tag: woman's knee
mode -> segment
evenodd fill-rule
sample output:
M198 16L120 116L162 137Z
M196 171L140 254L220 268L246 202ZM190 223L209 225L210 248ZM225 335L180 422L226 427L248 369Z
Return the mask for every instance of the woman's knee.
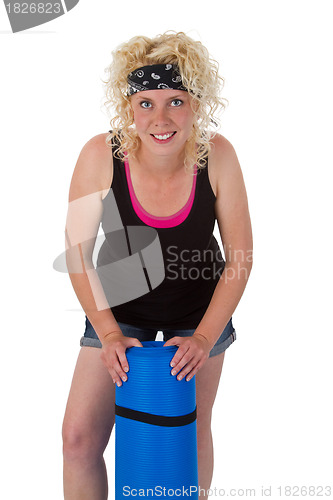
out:
M102 455L107 445L115 419L115 389L110 375L101 360L99 350L84 346L80 351L75 369L67 404L62 428L63 444L63 451L65 460L95 460Z
M113 425L113 423L107 428L98 428L78 422L64 422L62 430L63 448L64 461L92 461L94 462L102 457L109 440Z

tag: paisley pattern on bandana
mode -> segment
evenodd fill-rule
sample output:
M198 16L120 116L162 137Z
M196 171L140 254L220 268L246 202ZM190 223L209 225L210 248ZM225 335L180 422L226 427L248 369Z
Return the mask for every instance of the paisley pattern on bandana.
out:
M129 96L140 91L160 89L171 89L188 91L182 84L182 79L177 66L170 64L157 64L155 65L150 65L138 68L129 74L127 78L128 84L127 95Z

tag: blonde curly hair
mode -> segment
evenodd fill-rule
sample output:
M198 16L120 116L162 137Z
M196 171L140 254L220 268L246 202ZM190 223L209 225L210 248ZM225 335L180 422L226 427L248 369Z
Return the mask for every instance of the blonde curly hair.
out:
M210 150L210 142L214 134L209 128L212 124L217 128L220 122L216 115L218 111L223 111L229 101L219 96L224 84L224 79L218 74L219 64L209 56L208 51L202 43L194 40L182 32L167 32L152 38L141 36L135 36L112 51L113 61L105 70L108 75L107 79L101 81L104 83L106 100L104 104L109 114L109 108L113 108L116 114L110 121L112 131L106 138L107 145L111 147L114 137L119 145L116 151L117 156L122 159L125 155L133 158L139 146L140 140L133 126L133 112L127 92L128 86L127 77L129 73L140 67L153 64L174 64L178 66L182 79L183 84L192 96L191 104L195 117L191 135L185 146L185 167L192 167L195 163L199 169L206 165L206 157Z

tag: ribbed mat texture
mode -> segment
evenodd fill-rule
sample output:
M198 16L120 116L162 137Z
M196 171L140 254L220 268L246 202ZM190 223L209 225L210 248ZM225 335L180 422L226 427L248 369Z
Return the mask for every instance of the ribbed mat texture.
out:
M143 347L131 347L125 352L129 365L128 380L116 389L115 464L115 500L134 497L165 498L185 498L198 499L198 486L196 407L195 376L188 382L183 378L180 382L171 373L170 362L178 348L174 346L163 347L164 341L147 341L142 343ZM117 414L117 407L122 415L127 417ZM127 412L127 409L136 411ZM174 418L184 416L180 419Z

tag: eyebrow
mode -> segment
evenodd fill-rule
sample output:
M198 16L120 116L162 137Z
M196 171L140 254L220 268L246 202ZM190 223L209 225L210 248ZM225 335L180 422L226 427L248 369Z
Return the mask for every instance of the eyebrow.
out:
M184 96L182 95L175 95L165 100L176 100L174 99L184 100ZM153 99L148 97L140 96L138 92L136 95L139 101L139 99L141 99L145 101L153 101ZM141 95L141 92L140 93Z

